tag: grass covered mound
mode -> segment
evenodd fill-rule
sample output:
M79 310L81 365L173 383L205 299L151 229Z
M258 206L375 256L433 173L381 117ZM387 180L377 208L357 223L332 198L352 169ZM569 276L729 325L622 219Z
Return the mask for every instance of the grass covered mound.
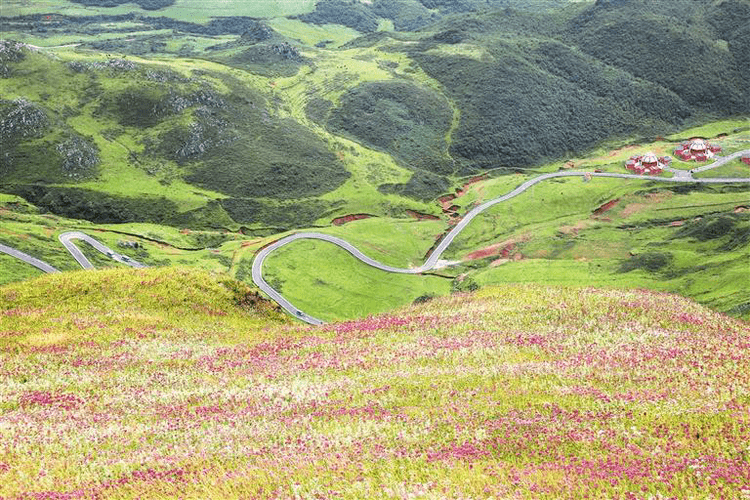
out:
M117 269L71 272L47 275L31 281L6 285L0 289L0 310L3 317L0 340L0 348L7 352L73 344L153 337L178 333L199 337L209 334L242 335L232 330L238 321L249 327L284 322L277 306L263 298L252 288L228 277L189 268L164 267L138 270ZM222 318L223 324L214 324L214 318Z
M390 498L419 497L477 498L686 497L740 497L750 478L747 453L750 371L749 324L717 314L680 297L660 293L512 286L434 300L392 314L316 328L283 326L250 313L248 323L234 321L233 294L216 282L161 270L137 272L77 273L1 288L0 413L0 497L147 497ZM119 279L132 286L109 302L105 295ZM61 300L53 302L37 288L52 292L53 285ZM128 317L122 303L142 304ZM170 300L161 312L153 295Z

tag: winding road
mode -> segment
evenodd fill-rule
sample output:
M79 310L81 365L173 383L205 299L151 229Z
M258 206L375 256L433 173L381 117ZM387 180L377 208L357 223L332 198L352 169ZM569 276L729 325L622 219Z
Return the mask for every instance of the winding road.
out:
M141 268L146 267L145 265L133 260L128 257L115 252L95 239L80 231L72 231L60 234L59 240L71 254L83 269L94 269L93 265L81 251L72 241L78 239L84 241L100 252L117 261L135 268Z
M503 196L493 199L474 208L444 237L422 265L414 268L398 268L385 265L365 255L354 246L342 239L321 233L297 233L281 239L264 248L257 254L252 266L252 279L256 285L291 314L301 320L314 325L323 324L322 320L308 315L293 305L263 279L262 269L265 259L273 252L279 248L300 239L312 239L326 241L342 248L366 264L383 271L407 274L419 274L436 268L442 255L455 239L470 223L477 216L493 206L517 196L536 184L549 179L564 177L597 177L648 180L663 182L715 184L722 183L750 183L750 178L712 178L694 179L691 175L668 178L663 177L618 173L580 172L570 172L566 171L543 174L527 181ZM746 150L719 159L708 167L715 168L750 151Z
M115 252L97 240L79 231L71 231L60 234L58 239L80 265L84 269L94 269L93 265L78 247L73 242L75 239L82 240L91 245L95 249L112 259L135 268L140 268L147 267L143 264L133 260L128 257ZM43 271L49 273L60 272L56 268L45 262L21 251L5 245L0 244L0 252L7 254L38 268Z
M1 244L0 245L0 251L25 262L47 273L52 273L59 272L58 270L49 264L14 248Z
M276 250L292 242L303 239L322 240L338 246L369 266L388 272L406 274L418 274L437 268L442 255L460 233L480 214L495 205L515 197L537 184L549 179L567 177L577 177L590 178L595 177L646 180L671 183L690 183L709 184L732 183L750 183L750 178L692 178L692 172L698 172L718 167L745 154L750 154L749 148L717 159L714 163L688 171L672 171L676 174L672 178L620 173L569 171L547 173L526 181L504 195L486 202L469 211L455 227L445 235L427 259L421 266L412 268L401 268L385 265L367 256L347 241L330 235L314 232L296 233L278 240L260 250L253 261L252 272L253 282L263 291L293 316L301 320L314 325L323 324L322 320L306 314L290 302L264 280L262 269L266 258ZM77 239L85 241L98 251L119 262L138 268L147 267L127 257L116 253L95 239L78 230L61 234L58 239L84 269L94 269L93 265L72 241ZM55 268L44 262L16 249L0 244L0 251L22 260L46 272L58 272Z

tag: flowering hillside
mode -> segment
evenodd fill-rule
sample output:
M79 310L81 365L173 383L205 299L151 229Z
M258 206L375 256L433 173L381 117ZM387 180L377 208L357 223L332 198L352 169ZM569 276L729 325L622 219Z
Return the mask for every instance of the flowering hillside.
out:
M676 296L651 292L507 286L432 301L389 315L317 327L290 326L260 301L239 307L230 286L172 269L67 274L0 288L0 499L157 498L745 498L750 494L750 326ZM161 312L155 302L172 297ZM113 283L130 285L118 292Z

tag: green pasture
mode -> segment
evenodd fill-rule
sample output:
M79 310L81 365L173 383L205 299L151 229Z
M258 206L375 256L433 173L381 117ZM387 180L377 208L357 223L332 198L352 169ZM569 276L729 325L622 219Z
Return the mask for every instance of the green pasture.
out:
M368 266L355 259L344 250L323 241L304 240L294 242L280 249L268 258L264 267L265 280L282 293L293 304L307 313L327 321L338 319L350 319L388 311L411 302L422 295L446 295L450 289L451 279L427 275L406 275L387 273Z
M725 134L731 134L741 132L747 132L750 128L750 119L746 118L738 118L736 119L724 120L716 121L695 127L680 131L667 137L669 140L678 141L688 140L694 137L715 138L720 135Z
M420 266L426 258L427 251L443 233L446 227L444 221L420 221L404 219L373 218L349 222L341 226L334 226L320 231L341 238L351 243L367 255L387 265L406 268Z
M315 45L321 42L326 42L325 48L337 48L361 35L356 30L343 26L334 24L322 25L315 25L298 20L285 17L276 17L269 20L267 24L274 30L287 37L298 40L306 45L310 46Z
M750 177L750 165L743 163L739 158L717 168L707 170L694 174L693 177L698 178L708 178L715 177L720 178L724 177L728 178L737 177Z
M574 177L547 180L533 186L523 193L507 201L492 207L475 218L472 222L456 239L446 254L449 259L457 258L461 253L481 248L481 245L491 242L512 231L521 230L532 224L565 224L588 216L601 205L633 189L647 187L648 181L599 178L593 178L586 183L583 178ZM514 176L516 182L497 182L472 203L480 203L505 194L527 179ZM482 185L472 186L472 190L481 190Z
M135 11L142 15L153 16L164 16L184 21L202 23L208 22L211 18L229 15L268 18L298 15L312 11L315 6L316 0L265 0L259 1L227 0L220 2L200 2L193 0L178 0L171 6L153 11L141 9L137 4L128 3L113 7L86 6L64 0L43 0L39 1L19 0L4 0L2 7L2 16L14 16L46 13L72 16L111 15L118 15L130 13Z

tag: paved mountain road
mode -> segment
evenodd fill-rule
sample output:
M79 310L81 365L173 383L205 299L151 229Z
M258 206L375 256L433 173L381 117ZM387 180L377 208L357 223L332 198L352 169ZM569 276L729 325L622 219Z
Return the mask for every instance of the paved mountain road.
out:
M293 234L276 241L261 250L253 261L252 272L252 279L257 286L296 318L314 325L322 324L323 321L305 313L292 304L264 280L262 270L266 258L277 249L292 242L303 239L322 240L338 246L366 264L386 272L406 274L419 274L436 268L442 255L464 228L478 215L495 205L508 200L524 192L536 184L549 179L567 177L594 177L645 180L672 183L691 183L708 184L731 183L750 183L750 178L710 178L694 179L690 172L670 178L620 173L565 171L544 174L526 181L507 194L484 203L469 211L462 219L440 242L422 266L411 268L399 268L383 264L367 256L348 242L334 236L314 232ZM85 241L98 251L119 262L138 268L147 266L115 252L95 239L80 231L71 231L60 235L59 240L84 269L95 268L73 241L77 239ZM58 272L53 266L11 247L0 244L0 251L24 261L46 272ZM697 172L715 168L743 155L750 153L749 149L716 159L714 163L692 170Z
M117 261L135 268L142 268L147 266L115 252L95 239L80 231L72 231L60 234L58 238L59 240L71 254L83 269L94 269L93 265L76 245L72 241L77 239L82 240L89 244L98 251Z
M125 256L115 252L95 239L79 231L73 231L60 234L58 238L59 240L71 254L83 269L94 269L94 266L76 245L73 241L77 239L82 240L88 243L95 249L113 259L117 261L136 268L142 268L146 266ZM47 273L59 272L56 268L43 261L14 248L0 244L0 252L5 253L36 267Z
M58 272L58 270L49 264L25 253L14 248L1 244L0 245L0 251L36 267L45 272L50 273Z
M262 249L254 260L252 268L252 279L256 285L291 314L301 320L316 325L324 322L305 313L292 304L264 280L262 270L265 259L273 252L279 248L300 239L310 239L326 241L342 248L364 263L387 272L410 274L418 274L436 268L441 256L460 233L475 217L491 207L517 196L536 184L548 179L566 177L596 177L647 180L662 182L715 184L716 183L750 183L750 178L711 178L697 179L682 176L670 178L619 173L573 172L566 171L544 174L526 181L510 192L474 208L443 238L422 266L414 268L398 268L382 264L366 255L349 243L339 238L321 233L297 233L281 239ZM750 151L746 150L719 159L708 167L714 168L723 164Z

